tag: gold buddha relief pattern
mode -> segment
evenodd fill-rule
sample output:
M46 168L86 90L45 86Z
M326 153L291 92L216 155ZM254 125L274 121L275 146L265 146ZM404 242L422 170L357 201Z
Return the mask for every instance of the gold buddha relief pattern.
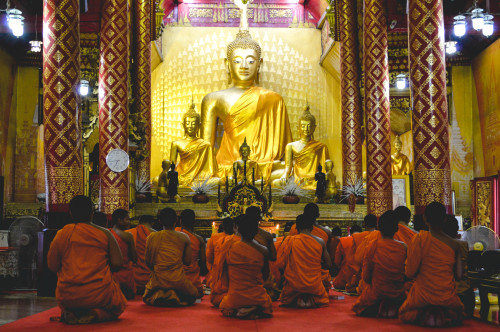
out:
M233 28L168 27L163 34L163 48L164 62L157 67L153 73L152 92L152 141L153 167L158 166L156 161L169 158L171 141L183 138L182 115L190 105L192 97L196 105L196 111L200 112L201 100L207 93L228 88L228 77L224 61L227 44L233 40L238 30ZM250 32L253 38L260 43L264 60L259 76L260 86L279 93L285 101L294 138L298 138L297 122L306 103L310 105L311 111L316 117L318 124L315 139L320 140L328 138L327 113L327 85L324 72L318 63L321 53L320 32L312 29L295 30L292 37L289 29L250 28ZM216 150L223 134L222 125L218 125Z

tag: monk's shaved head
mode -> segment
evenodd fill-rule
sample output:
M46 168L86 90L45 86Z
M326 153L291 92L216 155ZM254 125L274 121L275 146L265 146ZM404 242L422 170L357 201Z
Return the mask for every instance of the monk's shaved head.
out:
M342 236L342 231L340 227L337 226L333 228L332 231L332 236L340 236L338 237Z
M425 209L424 215L426 219L426 221L430 226L442 228L444 224L446 217L446 209L444 205L438 202L433 202L428 205Z
M402 221L407 224L408 224L411 218L411 211L405 206L398 206L394 211L398 220L398 222Z
M181 220L181 224L183 228L192 229L194 225L195 221L195 212L191 209L186 209L182 211L180 216Z
M372 214L369 214L365 216L364 220L364 224L365 228L376 228L377 226L377 218L376 216Z
M234 233L234 221L232 218L228 217L223 220L222 225L224 233L231 235Z
M309 230L310 232L313 228L314 223L314 219L311 217L305 214L300 214L302 215L297 216L296 221L296 227L298 231Z
M139 224L146 224L153 225L155 222L155 218L151 215L141 215L141 217L139 219Z
M449 215L449 213L446 217L446 220L443 228L443 232L449 236L453 238L457 238L459 227L458 221L454 215Z
M165 208L160 211L160 213L159 218L160 222L164 228L172 229L175 225L177 220L177 215L175 211L171 208Z
M245 215L241 215L236 218L236 224L238 229L238 233L240 234L243 239L251 240L257 235L258 231L258 226L259 220L257 219L253 216L251 216L244 214Z
M304 208L304 215L308 216L313 218L314 222L319 216L319 208L317 204L313 203L308 203Z
M398 222L395 211L389 210L382 214L382 215L379 220L379 229L380 231L385 237L392 238L394 235L398 230Z
M88 197L83 195L77 195L71 199L69 206L71 216L74 222L90 222L93 212L92 200Z

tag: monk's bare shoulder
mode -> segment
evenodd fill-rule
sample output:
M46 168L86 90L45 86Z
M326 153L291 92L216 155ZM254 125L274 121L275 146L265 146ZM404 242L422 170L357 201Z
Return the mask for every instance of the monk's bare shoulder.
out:
M269 232L261 228L258 229L259 235L260 235L266 239L267 240L272 240L273 238L272 234Z
M307 234L316 240L322 247L325 247L325 243L323 239L319 237L312 234Z
M89 223L89 225L90 225L97 229L101 231L106 235L108 236L112 236L112 234L109 230L109 229L102 227L92 223Z
M205 243L205 239L199 235L195 233L191 233L201 242L199 243L203 243L204 244Z
M124 240L128 242L134 243L135 242L134 239L133 235L130 233L125 231L121 232L123 233Z
M329 237L331 237L331 230L328 228L324 226L318 224L314 225L319 228L325 232L328 236Z
M254 239L251 243L251 246L258 250L264 257L268 257L269 256L269 252L267 248L259 243Z
M174 231L179 238L184 241L190 243L190 240L188 235L182 232L176 231Z

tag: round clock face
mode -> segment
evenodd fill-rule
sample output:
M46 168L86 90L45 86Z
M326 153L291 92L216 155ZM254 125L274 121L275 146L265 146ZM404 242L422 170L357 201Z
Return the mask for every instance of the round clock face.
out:
M114 149L109 152L106 158L106 163L108 166L112 171L117 173L122 172L127 169L127 168L129 164L129 157L128 153L121 149Z

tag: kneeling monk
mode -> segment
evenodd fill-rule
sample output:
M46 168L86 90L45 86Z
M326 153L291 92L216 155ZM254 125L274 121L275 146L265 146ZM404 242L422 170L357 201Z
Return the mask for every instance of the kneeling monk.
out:
M322 282L322 267L325 269L330 269L331 261L324 241L320 238L311 234L313 227L313 219L304 215L299 215L297 218L296 227L300 234L287 237L283 242L278 259L278 267L283 270L285 279L280 299L282 306L295 306L299 308L310 308L328 306L329 302L328 294Z
M379 229L381 233L381 238L376 239L369 244L366 249L363 260L362 277L364 284L363 292L351 309L358 315L363 316L375 316L387 318L396 318L399 307L403 302L405 293L404 282L405 263L407 248L403 242L393 240L394 235L398 229L398 223L394 212L390 210L386 212L380 217L379 224Z
M47 258L49 269L58 274L58 279L56 291L56 296L61 312L61 321L70 324L83 324L117 319L124 310L127 302L117 282L113 279L110 267L117 269L123 265L122 255L115 239L109 230L91 223L93 209L91 199L85 196L80 195L74 197L70 203L70 213L74 223L67 225L57 233L50 247Z
M462 265L459 245L455 240L444 234L442 230L446 219L446 210L443 204L436 202L432 202L426 207L424 217L430 231L421 231L414 236L409 247L405 273L408 278L414 278L414 282L405 301L399 311L399 318L406 323L435 327L460 324L463 317L463 305L456 292L456 280L462 279Z
M229 288L227 293L222 300L219 306L223 315L245 319L252 319L270 317L272 316L272 303L271 299L263 285L263 280L267 279L269 273L268 256L268 251L266 247L258 243L254 238L258 232L258 219L246 216L243 218L237 218L237 232L241 237L241 241L234 242L230 241L226 242L222 249L223 255L221 261L221 265L227 265L227 269L221 269L221 273L227 273Z
M157 306L185 306L194 304L198 295L198 290L186 276L183 265L190 265L192 254L189 237L184 233L175 231L174 229L177 218L176 212L170 208L166 208L160 211L160 221L163 226L163 230L151 234L147 240L145 262L151 270L151 278L146 287L143 300L146 304Z

